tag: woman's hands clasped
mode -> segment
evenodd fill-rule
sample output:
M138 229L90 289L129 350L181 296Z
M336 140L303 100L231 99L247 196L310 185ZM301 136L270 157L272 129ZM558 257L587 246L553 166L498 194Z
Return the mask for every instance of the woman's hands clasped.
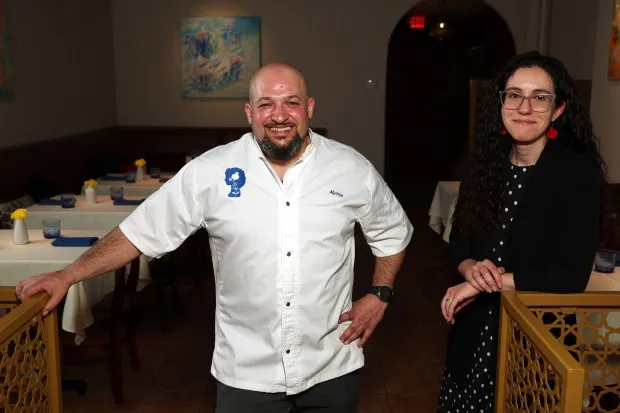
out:
M501 291L503 285L502 276L505 272L504 267L498 267L491 261L486 259L482 261L468 260L463 261L459 266L458 270L472 287L476 288L478 291L493 292Z

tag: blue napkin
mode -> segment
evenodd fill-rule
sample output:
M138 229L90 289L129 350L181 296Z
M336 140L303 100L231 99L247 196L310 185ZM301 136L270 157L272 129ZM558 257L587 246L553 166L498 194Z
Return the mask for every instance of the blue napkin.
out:
M160 183L164 183L168 181L170 178L160 178L159 181Z
M48 198L46 199L41 199L39 202L40 205L57 205L59 206L63 203L61 202L63 201L54 199Z
M52 245L58 247L90 247L100 238L96 237L60 237L51 242Z
M117 200L113 201L113 204L116 205L140 205L143 201L144 203L144 199L138 200L131 200L123 199L121 200Z
M103 181L123 181L127 178L123 175L106 175L100 178Z

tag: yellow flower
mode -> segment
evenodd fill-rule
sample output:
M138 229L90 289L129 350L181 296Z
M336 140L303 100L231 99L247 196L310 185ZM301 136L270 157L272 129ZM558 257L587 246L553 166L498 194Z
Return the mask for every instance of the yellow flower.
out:
M135 161L135 165L138 167L144 167L146 163L146 162L143 158L139 159Z
M27 215L27 209L21 208L19 208L12 212L10 218L13 219L17 220L18 219L26 219Z
M84 181L84 185L93 187L97 185L99 183L95 180L93 179L89 179L91 180Z

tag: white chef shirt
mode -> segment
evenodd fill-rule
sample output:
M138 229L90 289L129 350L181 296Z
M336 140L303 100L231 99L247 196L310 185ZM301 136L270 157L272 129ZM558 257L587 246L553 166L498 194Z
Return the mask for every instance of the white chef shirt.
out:
M347 346L338 339L351 322L338 324L339 315L351 308L354 258L354 224L358 221L375 256L391 256L404 250L412 236L413 228L400 204L370 162L352 148L310 131L311 143L297 162L289 168L281 182L267 161L251 132L238 140L211 150L189 162L171 179L139 206L119 227L126 236L144 255L158 257L175 249L198 228L205 227L209 234L216 285L215 342L211 372L217 380L232 387L253 391L299 393L318 383L341 376L362 367L364 363L363 351L357 345L359 339Z

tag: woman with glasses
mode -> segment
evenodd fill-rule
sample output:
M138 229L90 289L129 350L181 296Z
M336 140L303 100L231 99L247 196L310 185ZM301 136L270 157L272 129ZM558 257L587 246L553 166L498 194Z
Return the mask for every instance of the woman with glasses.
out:
M477 127L477 142L460 188L449 245L449 260L459 274L462 282L448 289L441 303L442 314L451 327L438 407L438 412L493 412L499 324L500 291L536 291L558 293L583 292L588 282L597 245L602 188L605 180L604 166L590 119L581 102L571 77L562 63L554 58L533 51L514 57L496 78L482 102Z

